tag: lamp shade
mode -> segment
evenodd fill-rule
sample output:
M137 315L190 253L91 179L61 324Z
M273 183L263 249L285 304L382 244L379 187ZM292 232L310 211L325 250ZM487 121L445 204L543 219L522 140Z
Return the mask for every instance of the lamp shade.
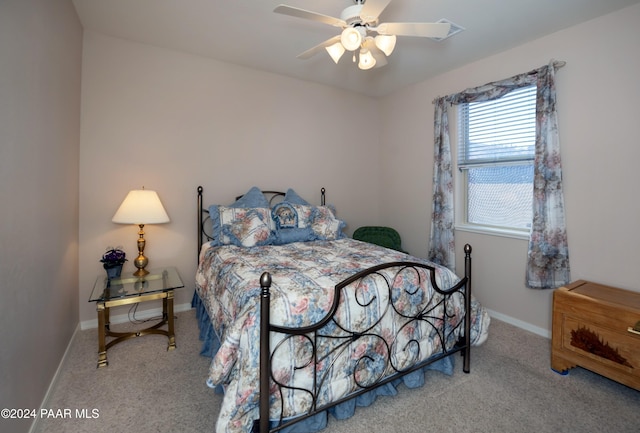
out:
M385 55L376 45L373 37L367 37L363 43L363 50L368 50L371 54L375 62L373 67L377 68L385 65L388 63Z
M353 51L357 50L360 46L362 42L363 38L364 29L351 27L346 27L343 31L341 35L341 42L345 49L349 51Z
M325 48L335 63L337 64L340 59L344 53L345 49L341 42L336 42L336 43L329 46Z
M370 51L373 57L376 61L374 67L378 68L387 65L388 63L387 59L384 53L380 50L375 47L371 49L370 50Z
M156 192L142 189L144 190L134 190L130 191L122 203L113 217L111 222L125 224L153 224L168 223L170 219L165 210Z
M375 38L375 45L388 57L393 51L395 47L396 41L396 35L377 35Z
M367 70L370 69L374 67L376 63L376 61L372 54L369 50L363 48L363 49L360 50L359 62L358 67L363 70Z

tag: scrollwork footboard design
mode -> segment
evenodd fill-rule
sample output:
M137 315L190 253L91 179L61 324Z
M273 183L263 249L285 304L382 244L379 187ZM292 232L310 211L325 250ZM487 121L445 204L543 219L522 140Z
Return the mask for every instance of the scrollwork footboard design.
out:
M464 355L464 371L469 373L471 292L470 281L470 246L465 246L465 276L452 287L445 289L438 287L438 269L426 264L415 262L396 262L379 265L360 272L336 285L330 311L323 319L314 325L301 328L282 327L269 323L269 289L272 279L268 273L262 275L261 338L260 417L253 431L276 431L371 390L459 351ZM280 409L280 421L276 427L269 427L269 413L272 406ZM296 404L291 413L285 412L285 396ZM291 367L289 359L297 359L297 364Z

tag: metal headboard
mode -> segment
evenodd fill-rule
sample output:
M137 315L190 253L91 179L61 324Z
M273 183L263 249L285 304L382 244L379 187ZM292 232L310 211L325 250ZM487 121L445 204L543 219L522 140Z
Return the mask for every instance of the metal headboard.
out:
M207 223L211 220L208 209L204 207L203 200L203 186L198 186L197 190L198 194L197 199L197 213L198 217L197 234L197 247L198 261L201 248L204 243L213 239L211 236L206 230ZM270 206L272 206L285 197L286 193L279 191L266 190L261 192L266 196ZM321 204L323 207L326 203L325 189L324 186L321 190ZM235 197L235 201L239 199L244 195L240 195Z

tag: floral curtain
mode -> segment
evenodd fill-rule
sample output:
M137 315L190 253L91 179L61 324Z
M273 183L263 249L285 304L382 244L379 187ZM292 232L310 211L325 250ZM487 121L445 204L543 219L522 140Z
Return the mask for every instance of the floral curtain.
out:
M434 130L434 149L433 194L429 250L428 259L451 269L455 269L453 182L451 154L449 138L448 117L448 106L445 98L439 98L435 101Z
M564 62L551 62L547 65L535 70L444 97L435 100L434 142L435 152L434 158L433 203L429 258L451 268L455 266L455 247L453 231L454 222L453 207L452 173L447 114L447 103L454 104L488 101L502 97L513 90L533 84L537 84L536 135L534 174L534 186L533 221L529 244L526 277L527 288L554 288L568 283L570 279L567 238L566 233L560 157L555 106L555 86L554 77L555 69L564 66Z
M533 223L529 241L526 280L527 287L539 289L557 288L570 282L570 272L568 244L565 221L561 163L557 124L555 78L555 67L551 63L548 67L540 68L537 74L536 127L536 135L534 173Z

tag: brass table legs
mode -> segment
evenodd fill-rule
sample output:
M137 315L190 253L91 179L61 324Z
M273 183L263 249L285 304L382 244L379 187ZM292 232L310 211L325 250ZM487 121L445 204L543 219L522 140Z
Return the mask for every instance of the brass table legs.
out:
M97 303L99 348L98 349L98 361L97 368L108 367L107 350L114 345L123 341L133 338L151 334L160 334L168 337L168 345L167 350L173 350L176 348L174 327L173 289L165 292L142 295L138 297L131 297L106 301ZM110 330L109 310L111 307L139 302L143 302L157 299L162 299L163 311L163 317L159 322L152 326L142 330L129 332L114 332ZM114 339L108 342L106 340L107 337L114 337ZM158 329L166 324L168 329Z

